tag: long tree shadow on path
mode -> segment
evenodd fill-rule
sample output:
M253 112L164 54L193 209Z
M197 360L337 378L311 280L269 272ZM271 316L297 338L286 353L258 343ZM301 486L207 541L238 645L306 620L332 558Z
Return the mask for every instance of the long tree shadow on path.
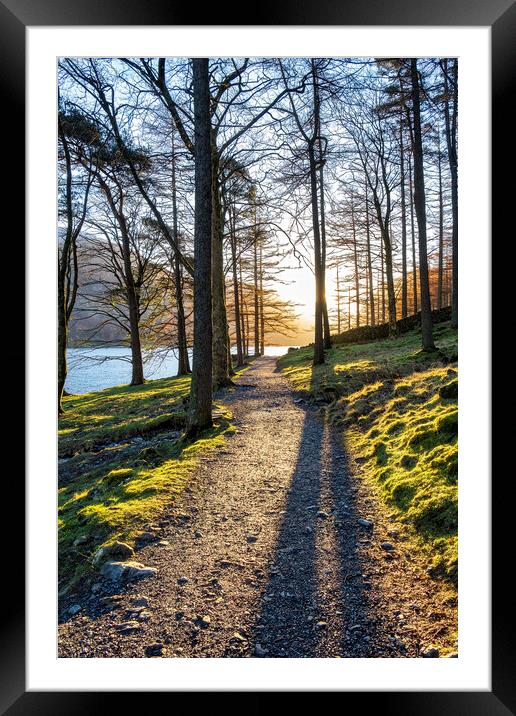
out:
M255 626L254 637L255 655L271 657L366 656L369 650L366 629L370 619L368 615L368 582L359 554L359 541L369 539L369 535L356 525L359 516L354 506L355 494L347 467L346 455L338 437L308 407L305 415L297 460L286 501L275 552L270 565L268 580Z

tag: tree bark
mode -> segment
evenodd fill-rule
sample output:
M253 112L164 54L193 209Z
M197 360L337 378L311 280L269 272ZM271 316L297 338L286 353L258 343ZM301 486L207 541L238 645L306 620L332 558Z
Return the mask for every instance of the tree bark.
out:
M385 323L386 319L386 313L385 290L385 280L384 253L383 238L382 243L380 248L381 262L381 303L382 319L382 323Z
M445 78L445 120L448 156L450 168L451 180L452 224L452 297L451 304L452 308L451 323L453 328L458 328L458 167L457 142L458 83L458 60L455 58L453 68L453 108L451 112L449 99L450 85L448 74L448 60L444 60Z
M312 221L314 244L314 262L315 284L315 325L314 346L313 365L323 364L325 360L324 354L323 333L323 303L324 297L322 267L321 262L321 252L320 229L318 211L316 163L313 144L309 144L309 151L310 180L311 190Z
M419 75L417 65L417 59L413 58L411 62L411 73L413 108L413 143L414 165L414 202L418 226L419 244L419 266L421 306L422 350L434 350L429 282L427 245L425 187L421 127L420 104L420 92Z
M230 214L229 218L230 222L230 236L231 258L234 300L234 315L236 339L237 357L237 365L242 366L244 362L243 353L241 326L240 303L240 299L237 268L237 259L236 234L234 228L234 223L231 219L231 207L229 208Z
M134 279L131 262L130 242L127 225L123 213L123 209L120 209L118 215L122 238L123 258L129 316L132 374L131 385L142 385L144 381L143 365L139 324L140 318L138 291Z
M259 306L260 314L260 330L261 350L261 354L264 355L265 353L265 326L264 303L263 276L263 248L262 243L260 243L259 252L259 285L260 307Z
M376 322L375 309L374 287L373 280L373 273L371 252L370 231L370 224L367 181L366 184L366 193L365 198L366 202L365 206L366 212L366 231L367 253L367 260L369 283L369 300L371 316L371 325L374 326Z
M341 318L340 297L340 293L339 270L339 266L337 263L336 272L336 288L337 310L337 334L341 334Z
M353 199L352 197L351 210L352 226L354 266L355 293L356 305L356 327L360 327L360 280L358 262L358 251L356 233L355 216Z
M325 362L323 331L323 311L325 298L324 279L324 269L323 265L319 216L319 205L317 181L317 165L315 153L315 142L320 136L320 100L318 90L318 84L316 76L315 62L312 58L313 109L314 113L314 133L308 144L308 149L310 173L310 180L314 249L315 295L315 330L313 364L318 365Z
M178 359L177 376L184 375L191 373L189 360L183 294L183 282L182 269L180 257L180 241L178 227L177 195L176 178L176 161L174 141L174 136L172 132L172 198L173 220L173 231L174 243L171 247L174 258L174 272L176 307L177 339Z
M208 59L194 58L192 62L193 70L195 133L195 208L194 241L194 343L193 362L187 430L186 437L196 437L201 430L212 427L212 287L211 283L212 259L212 163Z
M240 301L241 330L243 353L244 362L248 355L248 342L246 326L247 306L244 297L242 270L242 260L240 255L239 258L239 279Z
M380 228L382 242L381 253L382 260L381 264L382 270L382 321L385 322L385 292L384 277L385 275L387 286L387 300L389 331L389 335L393 336L397 335L396 297L395 296L392 254L392 245L389 228L390 216L390 202L385 217L382 216L382 210L379 198L374 191L374 203L376 211L378 223Z
M229 335L225 297L225 284L223 258L223 231L222 208L219 181L219 158L216 143L216 138L212 135L212 214L212 275L211 280L212 284L213 358L213 384L215 390L233 384L230 377L229 344Z
M415 235L414 207L413 196L412 165L412 164L409 156L409 179L410 201L411 225L411 238L412 260L412 275L413 297L413 314L416 314L418 310L418 294L417 271L416 246Z
M58 413L61 414L64 412L62 403L63 393L68 371L67 368L67 345L68 329L67 322L65 318L65 312L62 308L64 297L63 293L58 285L58 397Z
M58 393L57 398L59 415L63 413L62 401L67 372L67 330L68 326L67 317L66 275L73 238L72 180L71 159L67 142L61 122L59 121L58 125L60 138L62 142L65 157L66 177L66 202L67 224L66 234L58 261Z
M249 312L249 308L246 303L245 324L245 330L246 340L245 347L246 345L245 352L246 356L250 356L250 329Z
M392 337L398 334L397 327L396 302L393 273L392 252L392 247L388 225L382 228L382 234L385 257L385 271L387 282L388 311L389 325L389 333Z
M367 271L365 274L365 300L366 318L365 325L368 326L370 325L369 320L369 296L370 298L369 289L369 275Z
M144 381L143 362L142 358L141 343L139 328L139 312L138 307L132 296L128 296L129 304L130 326L131 357L132 371L131 385L142 385Z
M439 198L439 232L438 255L438 272L437 295L437 309L440 310L443 304L443 282L444 260L444 220L443 199L441 155L440 142L440 132L438 135L438 176Z
M175 252L174 259L175 290L176 296L176 312L177 330L178 352L178 363L177 376L186 375L191 373L186 330L186 321L184 309L182 284L183 278L181 264L177 252Z
M258 234L256 226L256 202L254 208L254 222L255 226L254 231L253 256L253 270L254 292L254 356L256 357L260 355L259 315L259 302L258 279Z
M400 113L400 163L401 185L401 232L402 254L402 278L401 301L401 308L402 318L406 318L408 314L408 298L407 275L407 238L406 215L405 177L404 147L403 136L403 128L402 113Z
M324 182L324 165L322 147L322 142L320 134L320 126L318 127L319 137L318 143L319 145L319 180L320 202L321 245L321 263L322 267L323 299L323 305L322 309L323 315L323 341L325 349L331 349L331 338L328 311L327 305L326 292L326 234L325 211Z

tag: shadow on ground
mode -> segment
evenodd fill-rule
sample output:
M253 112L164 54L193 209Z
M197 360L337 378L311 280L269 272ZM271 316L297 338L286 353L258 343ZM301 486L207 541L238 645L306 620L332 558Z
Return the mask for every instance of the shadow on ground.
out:
M357 523L362 516L356 509L356 491L351 482L346 456L339 439L324 422L315 417L313 408L307 408L305 416L298 457L285 505L275 553L270 564L268 581L254 629L255 655L268 657L369 656L375 639L372 635L377 620L369 598L371 587L370 576L360 558L360 545L371 540L371 534Z

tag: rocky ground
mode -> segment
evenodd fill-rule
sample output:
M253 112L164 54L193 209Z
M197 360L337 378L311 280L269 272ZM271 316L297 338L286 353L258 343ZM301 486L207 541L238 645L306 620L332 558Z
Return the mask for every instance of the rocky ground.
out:
M318 408L295 397L273 358L261 357L238 380L238 387L222 398L233 412L237 431L218 451L203 460L180 499L139 540L133 560L150 568L143 579L110 580L97 576L60 601L58 656L67 657L405 657L456 655L456 600L429 576L417 554L405 545L403 535L389 520L388 512L360 480L360 467L349 463L339 437L318 417Z

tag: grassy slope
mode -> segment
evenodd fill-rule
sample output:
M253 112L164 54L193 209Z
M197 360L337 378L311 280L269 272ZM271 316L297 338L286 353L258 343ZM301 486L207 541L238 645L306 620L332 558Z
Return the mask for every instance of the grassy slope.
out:
M455 362L457 353L457 333L446 324L439 324L434 333L440 353L424 353L420 351L420 333L416 331L394 340L386 339L369 343L337 346L328 351L325 366L311 367L312 349L306 348L291 352L278 362L298 391L317 397L334 400L326 409L329 420L344 431L344 439L350 454L362 464L364 477L373 481L399 521L408 525L413 539L428 555L434 573L455 581L457 566L457 371Z
M189 394L190 376L149 381L144 386L120 386L86 394L64 397L65 412L59 422L59 456L67 456L106 443L146 433L154 428L158 428L171 419L172 414L181 415L183 411L183 399Z
M183 398L188 394L190 379L182 377L151 381L142 386L122 386L84 395L67 397L64 402L65 413L59 424L59 454L71 457L61 464L58 503L60 588L66 589L84 575L91 568L91 559L97 549L118 539L130 543L155 520L183 489L200 456L222 444L224 435L233 431L228 411L220 409L214 427L193 444L183 445L172 432L182 422L184 406Z

